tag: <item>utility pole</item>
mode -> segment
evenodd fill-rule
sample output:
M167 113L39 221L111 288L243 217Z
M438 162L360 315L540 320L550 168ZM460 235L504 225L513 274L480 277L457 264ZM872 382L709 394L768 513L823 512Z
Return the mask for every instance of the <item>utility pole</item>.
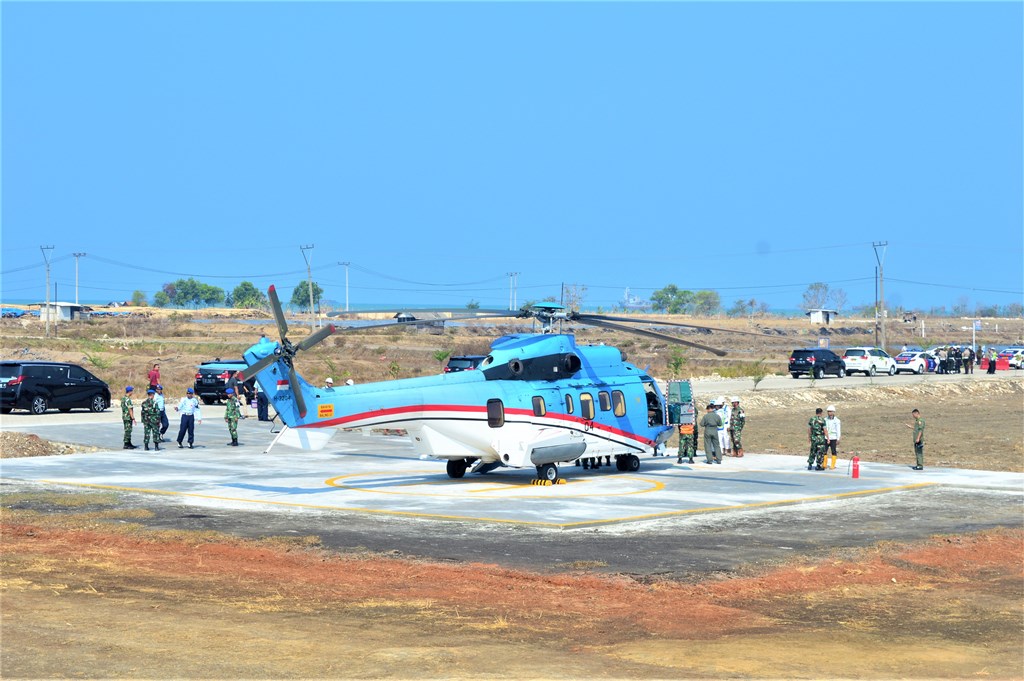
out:
M39 246L43 255L46 268L46 289L45 310L46 316L45 337L49 339L50 333L50 299L49 295L50 287L50 253L47 252L53 250L55 246Z
M874 344L877 348L879 345L879 315L878 292L878 267L876 266L874 274L874 282L875 286L874 297Z
M516 293L517 285L517 279L519 272L510 272L506 275L510 277L510 295L509 310L513 310L517 309L517 297Z
M881 349L886 350L886 329L885 325L886 317L886 313L884 297L884 262L887 246L887 242L872 242L878 265L879 293L880 315ZM881 255L879 255L879 248L881 248Z
M307 251L311 251L314 247L314 244L299 247L302 252L307 265L307 281L308 285L311 320L311 330L315 325L314 299L311 275L311 254L307 254Z
M338 264L345 266L345 311L348 312L349 310L349 268L350 262L339 262Z
M79 258L88 255L83 252L77 252L72 254L75 258L75 270L76 274L75 281L75 304L78 305L79 303Z

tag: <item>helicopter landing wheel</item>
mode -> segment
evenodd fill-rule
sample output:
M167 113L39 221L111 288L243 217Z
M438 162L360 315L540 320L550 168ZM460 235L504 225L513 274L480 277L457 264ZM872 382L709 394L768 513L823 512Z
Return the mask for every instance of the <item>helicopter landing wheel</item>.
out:
M637 472L640 468L640 458L634 454L629 454L624 457L624 470L630 472Z
M627 471L626 462L626 456L620 456L616 456L615 463L616 469L621 472Z
M555 464L549 463L537 467L538 474L538 478L542 480L547 480L553 483L558 479L558 470Z
M455 460L453 459L447 461L446 469L449 477L455 479L463 478L467 470L469 463L464 459Z

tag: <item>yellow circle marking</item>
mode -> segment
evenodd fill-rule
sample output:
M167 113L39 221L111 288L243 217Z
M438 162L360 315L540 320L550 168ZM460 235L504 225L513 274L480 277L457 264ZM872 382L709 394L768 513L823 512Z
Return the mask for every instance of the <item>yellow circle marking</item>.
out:
M379 476L396 477L427 473L436 474L436 470L385 472L381 471L348 474L327 479L324 484L333 487L369 493L414 496L443 497L449 498L453 497L464 498L465 493L477 494L520 489L537 490L533 483L520 483L511 481L506 485L497 483L495 478L488 482L486 487L482 488L463 490L459 494L451 493L431 493L420 491L395 489L385 490L365 487L357 484L350 484L346 481L356 478L371 476ZM613 492L602 492L596 491L577 494L557 494L559 499L568 498L624 496L651 493L663 490L666 485L662 482L636 476L618 475L608 480L634 480L649 484L647 488L629 491ZM424 481L407 483L404 487L417 487L425 485L452 484L450 485L467 484L450 481ZM538 498L538 495L502 495L501 498ZM566 485L577 485L595 482L592 480L575 480Z

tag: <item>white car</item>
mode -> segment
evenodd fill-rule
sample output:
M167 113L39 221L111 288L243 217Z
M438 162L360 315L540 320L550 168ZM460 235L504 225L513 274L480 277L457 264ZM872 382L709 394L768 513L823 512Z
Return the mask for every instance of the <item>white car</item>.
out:
M896 361L882 349L874 347L856 347L847 349L844 353L843 358L846 368L847 375L860 372L868 376L874 376L879 373L884 373L891 376L896 374L897 368Z

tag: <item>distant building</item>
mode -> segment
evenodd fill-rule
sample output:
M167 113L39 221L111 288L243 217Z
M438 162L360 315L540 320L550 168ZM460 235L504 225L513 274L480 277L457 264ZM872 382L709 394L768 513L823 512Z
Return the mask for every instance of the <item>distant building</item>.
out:
M43 321L70 321L75 319L88 318L93 309L89 306L66 302L52 302L50 303L36 303L40 309L40 319Z
M811 324L819 325L822 324L828 326L831 322L833 317L838 317L838 311L834 309L810 309L805 314L809 316Z

